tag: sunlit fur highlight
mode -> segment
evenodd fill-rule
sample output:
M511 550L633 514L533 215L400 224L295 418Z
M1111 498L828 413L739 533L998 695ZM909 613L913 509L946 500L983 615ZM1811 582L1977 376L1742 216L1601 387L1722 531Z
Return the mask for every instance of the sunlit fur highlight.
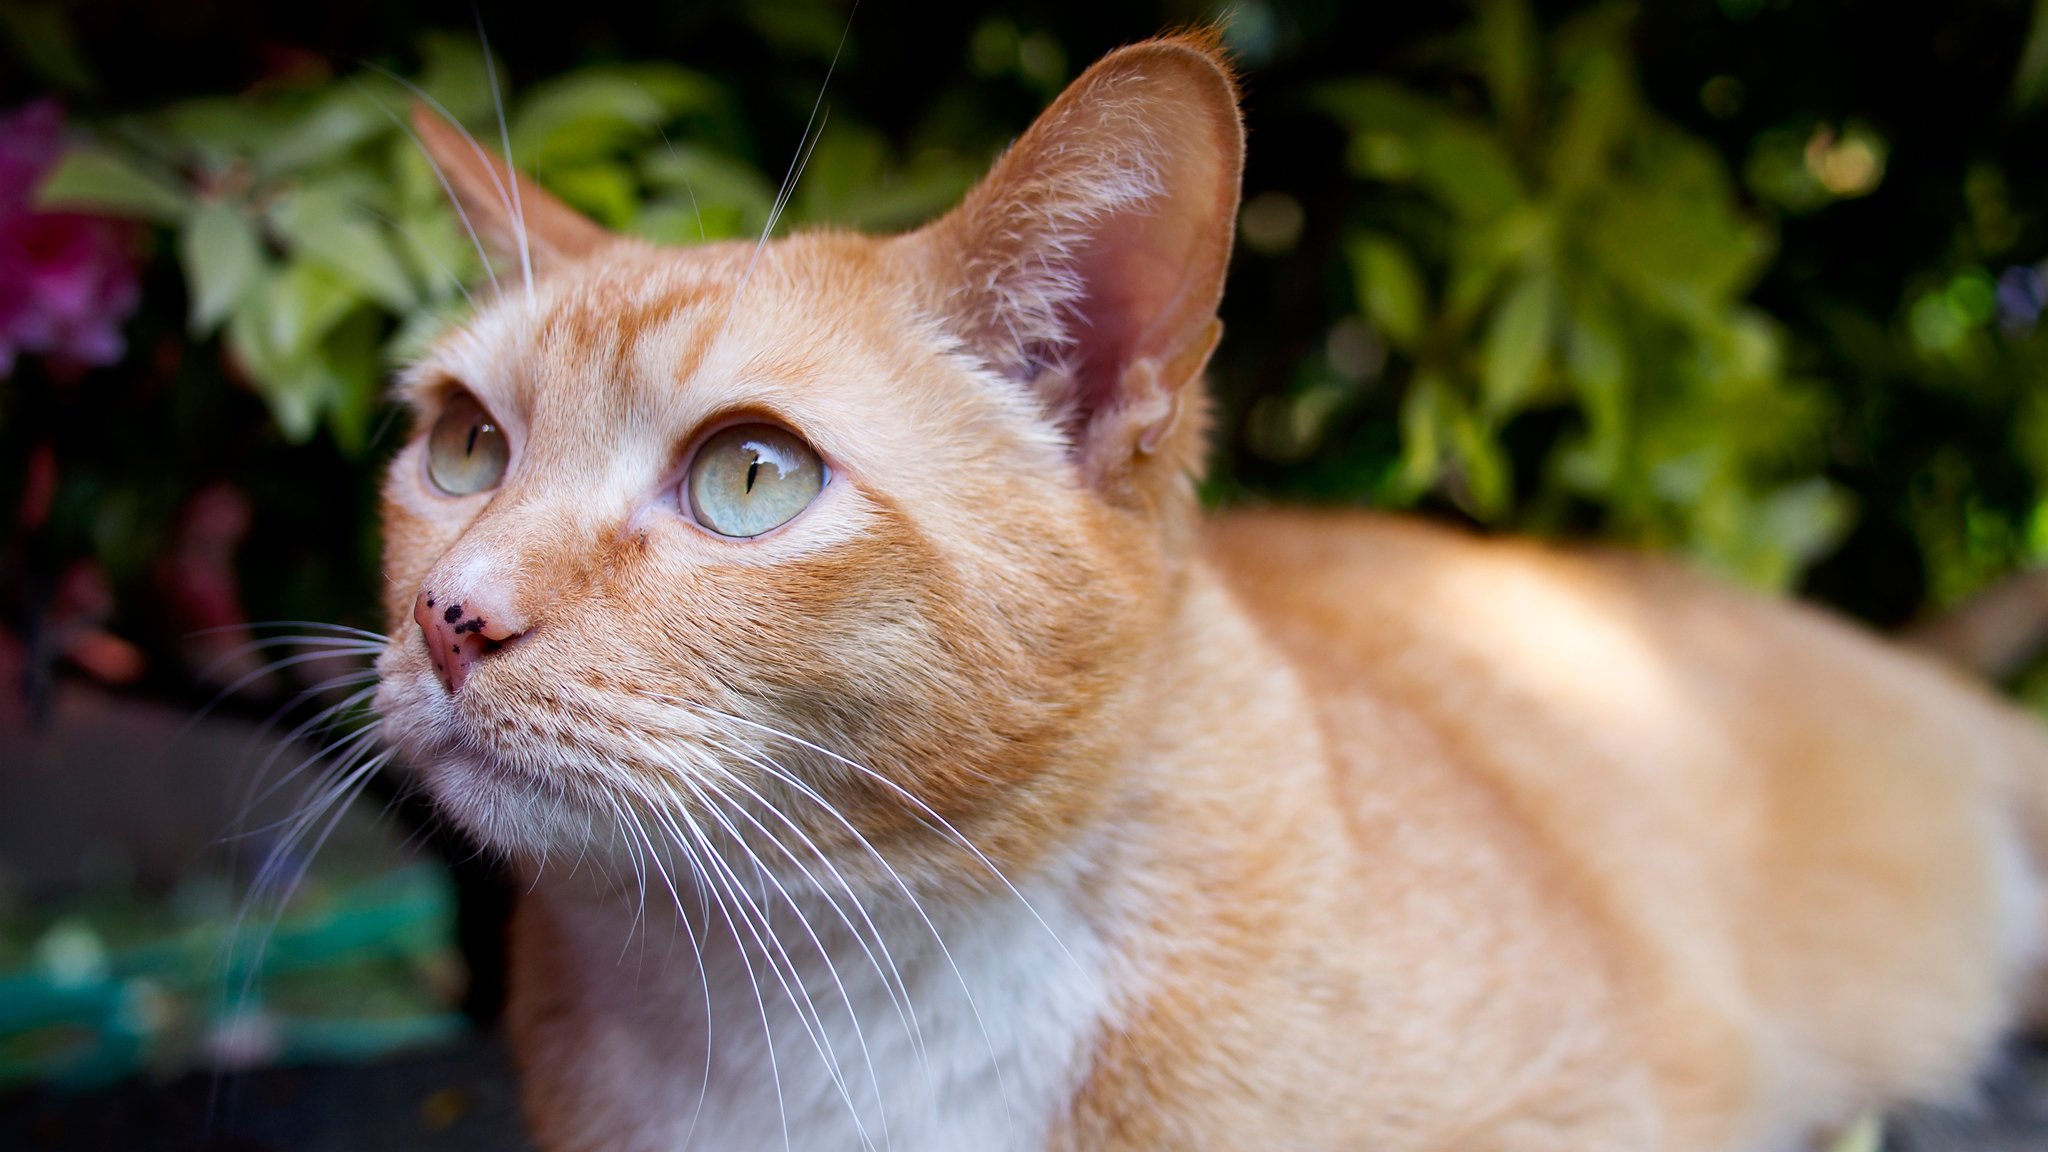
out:
M2038 959L2048 751L2035 725L1976 688L1820 614L1731 592L1662 562L1493 541L1368 515L1244 512L1203 523L1193 490L1204 442L1200 384L1235 213L1242 144L1234 84L1211 39L1183 36L1119 51L1081 77L953 215L901 238L829 233L674 251L603 235L528 184L515 214L497 161L429 116L420 134L485 239L522 238L535 280L504 291L405 375L419 433L395 458L385 490L388 645L379 661L381 729L451 816L507 857L529 885L513 935L512 1031L530 1124L544 1149L841 1148L1772 1150L1798 1147L1873 1106L1960 1094L2015 1011ZM722 540L692 524L676 487L703 432L737 417L783 423L819 451L831 480L805 513L755 541ZM472 392L507 431L512 461L499 488L459 499L434 491L422 465L424 431L457 388ZM511 636L452 691L435 673L412 613L427 594L489 607Z

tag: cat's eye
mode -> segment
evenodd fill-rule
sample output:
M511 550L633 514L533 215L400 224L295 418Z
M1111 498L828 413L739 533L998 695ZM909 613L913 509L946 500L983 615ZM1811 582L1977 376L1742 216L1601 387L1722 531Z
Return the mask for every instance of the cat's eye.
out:
M495 487L506 472L510 451L506 436L487 411L467 392L457 393L446 403L429 436L427 447L427 472L434 485L449 495L465 496Z
M722 536L741 538L759 536L789 521L810 504L824 486L824 466L815 452L793 433L772 425L754 423L731 426L711 435L699 447L690 464L687 485L690 511L700 525Z

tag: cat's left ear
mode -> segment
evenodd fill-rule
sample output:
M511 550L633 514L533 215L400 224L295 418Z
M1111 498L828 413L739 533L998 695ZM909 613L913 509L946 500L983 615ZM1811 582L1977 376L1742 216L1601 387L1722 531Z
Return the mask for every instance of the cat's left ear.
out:
M911 237L937 308L972 351L1000 372L1032 390L1068 435L1087 479L1112 497L1154 487L1144 477L1167 471L1177 479L1198 471L1205 450L1200 375L1221 333L1216 311L1232 246L1243 156L1243 132L1234 80L1213 36L1198 34L1144 42L1112 53L1080 76L1004 155L955 211Z
M535 269L580 258L608 242L609 233L509 167L497 154L422 105L414 106L412 120L420 144L446 184L467 223L495 256L515 265L528 260Z

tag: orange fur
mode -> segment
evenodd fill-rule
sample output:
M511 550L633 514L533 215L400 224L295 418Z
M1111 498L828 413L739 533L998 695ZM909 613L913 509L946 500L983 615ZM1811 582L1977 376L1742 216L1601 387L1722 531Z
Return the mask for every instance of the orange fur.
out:
M521 190L536 284L507 292L411 371L405 395L424 418L385 489L392 643L381 663L384 725L449 811L532 876L515 932L513 1026L533 1129L547 1149L782 1146L746 1101L775 1100L795 1147L847 1147L893 1100L902 1147L1545 1149L1763 1150L1790 1147L1870 1107L1958 1093L2009 1019L2038 958L2040 850L2048 846L2048 744L2034 725L1972 685L1809 610L1731 592L1658 561L1491 541L1370 515L1244 512L1202 523L1191 484L1202 454L1201 368L1210 353L1242 162L1234 85L1212 39L1189 35L1123 49L1079 79L953 215L906 237L830 234L674 251L601 235L529 184ZM675 489L704 430L735 419L776 421L814 446L833 479L795 521L748 542L694 528ZM508 434L512 462L496 488L450 498L426 480L424 430L457 388L472 392ZM427 595L491 605L507 637L452 691L437 677L412 614ZM486 235L517 241L501 171L430 117L420 133ZM791 1066L810 1020L833 1078ZM657 950L625 967L619 951L643 931ZM897 1095L922 1065L944 1090Z

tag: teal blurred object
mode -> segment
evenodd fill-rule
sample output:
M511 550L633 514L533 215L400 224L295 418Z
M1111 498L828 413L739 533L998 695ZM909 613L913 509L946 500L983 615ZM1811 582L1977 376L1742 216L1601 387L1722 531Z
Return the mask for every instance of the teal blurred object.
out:
M145 941L109 950L101 942L111 929L82 914L64 914L40 935L31 964L0 976L0 1089L33 1081L85 1089L145 1071L178 1069L209 1057L226 1063L356 1061L452 1040L468 1028L465 1018L446 1009L422 975L454 965L447 936L455 897L441 869L417 863L354 883L323 897L308 894L269 931L257 912L245 917L223 902Z

